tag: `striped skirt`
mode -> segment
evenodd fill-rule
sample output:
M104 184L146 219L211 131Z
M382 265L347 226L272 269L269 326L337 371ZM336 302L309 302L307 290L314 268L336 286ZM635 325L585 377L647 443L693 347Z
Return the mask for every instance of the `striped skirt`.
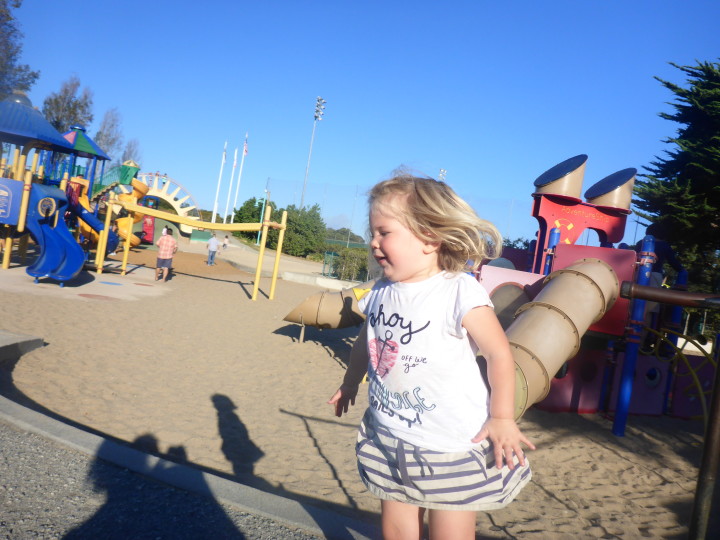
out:
M448 453L423 449L396 438L383 426L374 425L369 410L365 415L359 429L356 448L360 476L370 492L382 499L402 502L430 509L483 511L501 508L509 504L532 477L527 457L525 466L516 465L511 471L507 466L497 469L491 443L486 440L470 451Z

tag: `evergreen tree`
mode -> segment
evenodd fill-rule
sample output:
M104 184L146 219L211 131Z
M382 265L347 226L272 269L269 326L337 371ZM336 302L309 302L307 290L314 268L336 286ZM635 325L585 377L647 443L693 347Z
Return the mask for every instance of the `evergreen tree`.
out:
M252 197L244 202L235 212L234 223L256 223L260 221L261 208L258 204L258 198ZM251 232L238 232L233 234L248 239L255 239L257 233Z
M689 271L692 288L708 292L716 288L720 269L718 254L720 247L720 62L703 62L693 66L680 66L672 64L687 76L687 87L681 86L655 77L660 83L674 94L673 113L659 113L662 118L681 124L675 136L665 139L673 147L645 168L649 174L641 176L636 185L634 203L640 216L652 222L659 222L668 233L666 240L676 248L682 261Z
M20 7L22 0L0 0L0 100L11 94L14 90L28 91L36 81L39 76L39 72L30 70L28 65L18 63L21 56L22 48L21 42L22 34L19 30L16 21L12 15L11 10Z

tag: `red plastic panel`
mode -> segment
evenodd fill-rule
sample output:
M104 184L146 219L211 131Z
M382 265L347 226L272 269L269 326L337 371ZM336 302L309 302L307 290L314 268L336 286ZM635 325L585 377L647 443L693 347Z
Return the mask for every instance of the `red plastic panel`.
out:
M597 258L609 264L616 273L619 283L626 281L633 281L635 272L636 252L629 250L561 244L557 246L552 271L568 267L578 260L586 258ZM589 330L616 336L624 335L629 316L630 300L618 297L615 303L602 319L591 326ZM571 295L572 291L567 292Z

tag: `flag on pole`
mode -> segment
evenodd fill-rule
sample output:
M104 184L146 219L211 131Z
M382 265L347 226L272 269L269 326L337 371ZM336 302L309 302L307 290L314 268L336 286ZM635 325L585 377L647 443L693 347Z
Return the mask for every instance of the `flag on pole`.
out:
M248 133L246 133L246 135L243 148L243 154L246 155L248 154Z
M224 146L222 161L223 165L226 161L226 155L227 145L227 141L225 141Z

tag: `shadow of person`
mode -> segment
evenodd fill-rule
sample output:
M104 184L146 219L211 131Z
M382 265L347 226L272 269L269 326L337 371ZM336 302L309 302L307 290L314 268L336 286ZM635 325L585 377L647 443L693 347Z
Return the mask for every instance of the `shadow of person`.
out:
M378 537L376 526L368 524L376 517L368 512L359 511L354 501L350 506L339 505L287 490L281 483L275 486L254 474L254 464L266 454L252 442L247 429L236 413L237 407L228 396L221 394L214 394L211 398L217 412L219 433L222 439L222 450L227 460L232 464L235 480L251 487L295 501L312 517L316 526L321 529L325 538L349 540L356 537L354 530L359 531L371 538ZM362 524L354 520L363 517L367 522ZM353 516L349 520L347 516Z
M308 325L305 327L304 342L312 342L322 347L329 357L343 367L347 365L350 351L360 331L360 327L358 326L336 329L323 329ZM288 337L297 342L301 341L298 336L301 332L301 326L293 323L278 328L272 332L275 334Z
M201 472L160 460L152 454L159 454L157 439L150 434L139 436L133 443L136 448L129 448L108 440L102 443L89 470L89 477L96 491L105 493L106 500L102 507L81 525L69 531L63 538L70 539L102 538L106 539L215 538L244 540L245 535L237 529L222 507L214 500ZM209 496L205 497L152 480L146 477L169 478L176 475L183 477L182 482L185 486L192 484L195 490ZM109 458L123 452L127 470L103 461L103 456ZM173 454L181 458L185 455L184 447L173 447Z
M244 478L254 476L254 464L264 456L264 452L252 442L246 427L235 412L237 408L230 398L221 394L213 394L212 401L217 411L218 425L218 431L222 440L221 449L226 458L232 464L234 475Z

